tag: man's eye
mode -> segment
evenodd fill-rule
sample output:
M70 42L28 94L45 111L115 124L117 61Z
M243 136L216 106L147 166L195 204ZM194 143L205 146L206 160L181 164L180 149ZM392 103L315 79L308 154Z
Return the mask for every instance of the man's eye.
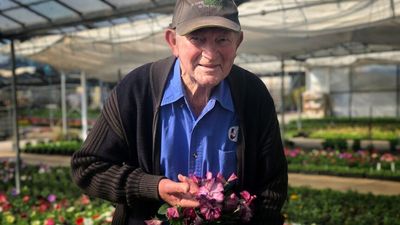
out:
M190 41L196 43L200 43L202 40L202 38L198 36L190 36L189 39Z
M222 38L218 38L217 41L219 44L229 44L231 41L232 40L226 37L220 37Z

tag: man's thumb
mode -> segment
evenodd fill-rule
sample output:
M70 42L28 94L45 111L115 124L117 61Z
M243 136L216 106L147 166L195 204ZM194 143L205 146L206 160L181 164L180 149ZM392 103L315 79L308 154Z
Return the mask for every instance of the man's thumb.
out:
M179 192L183 193L187 193L190 189L190 187L188 183L186 183L180 182L182 183L178 183L179 187Z

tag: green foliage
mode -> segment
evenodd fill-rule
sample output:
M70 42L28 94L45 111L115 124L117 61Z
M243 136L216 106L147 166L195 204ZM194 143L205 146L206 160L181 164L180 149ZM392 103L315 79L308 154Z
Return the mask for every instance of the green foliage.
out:
M400 118L333 118L327 117L329 118L315 119L305 119L301 120L302 130L297 130L297 121L293 120L285 126L285 137L288 138L300 136L322 139L345 139L349 140L362 139L385 140L389 141L394 140L399 140L400 134Z
M20 109L19 114L20 117L33 117L48 118L50 113L49 114L49 109L43 108L37 108L33 109ZM97 117L100 113L100 109L88 109L88 118L92 118L93 119ZM68 113L68 118L73 119L79 119L81 118L81 114L77 111L73 111L73 112ZM54 118L60 118L62 117L62 113L60 108L57 108L52 110Z
M329 149L346 150L348 149L348 145L346 140L344 139L336 138L338 139L326 139L322 144L322 145L324 149Z
M27 153L39 154L60 155L71 155L76 151L79 149L83 142L79 141L62 141L60 142L39 143L34 145L30 144L27 144L22 150L22 152Z
M288 200L283 209L288 221L306 225L316 224L331 225L345 224L352 225L400 225L400 204L400 196L377 196L370 194L362 194L351 191L345 193L331 190L314 190L303 187L298 188L290 187Z

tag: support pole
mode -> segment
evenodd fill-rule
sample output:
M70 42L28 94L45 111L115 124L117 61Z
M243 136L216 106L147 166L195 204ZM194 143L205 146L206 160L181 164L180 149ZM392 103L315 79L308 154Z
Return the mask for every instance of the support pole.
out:
M285 67L284 60L282 57L281 62L281 122L280 126L281 132L282 141L284 141L285 121L285 102L284 97L285 89L284 85L285 71Z
M61 72L61 101L62 119L62 134L64 138L67 136L67 112L66 95L66 76L64 72Z
M16 71L15 49L14 45L14 41L12 38L11 43L11 49L12 71L12 97L13 107L12 111L13 121L13 150L15 151L16 155L15 177L15 183L16 193L19 194L20 192L20 160L21 162L20 155L19 137L18 118L18 112L17 93L17 89L16 74L15 69Z
M88 127L87 118L87 95L86 78L86 74L83 72L81 72L81 86L82 90L81 97L81 115L82 133L82 140L85 140L87 136Z
M396 84L397 82L396 89L396 118L400 118L400 86L399 88L400 84L400 65L397 65L396 68ZM400 137L399 138L400 140Z

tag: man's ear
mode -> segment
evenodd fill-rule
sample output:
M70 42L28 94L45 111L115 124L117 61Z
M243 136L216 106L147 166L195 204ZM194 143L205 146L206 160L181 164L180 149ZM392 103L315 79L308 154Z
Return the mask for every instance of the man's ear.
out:
M176 39L176 34L175 30L171 29L166 29L165 32L165 39L169 46L171 50L173 55L176 57L178 57L178 51Z

